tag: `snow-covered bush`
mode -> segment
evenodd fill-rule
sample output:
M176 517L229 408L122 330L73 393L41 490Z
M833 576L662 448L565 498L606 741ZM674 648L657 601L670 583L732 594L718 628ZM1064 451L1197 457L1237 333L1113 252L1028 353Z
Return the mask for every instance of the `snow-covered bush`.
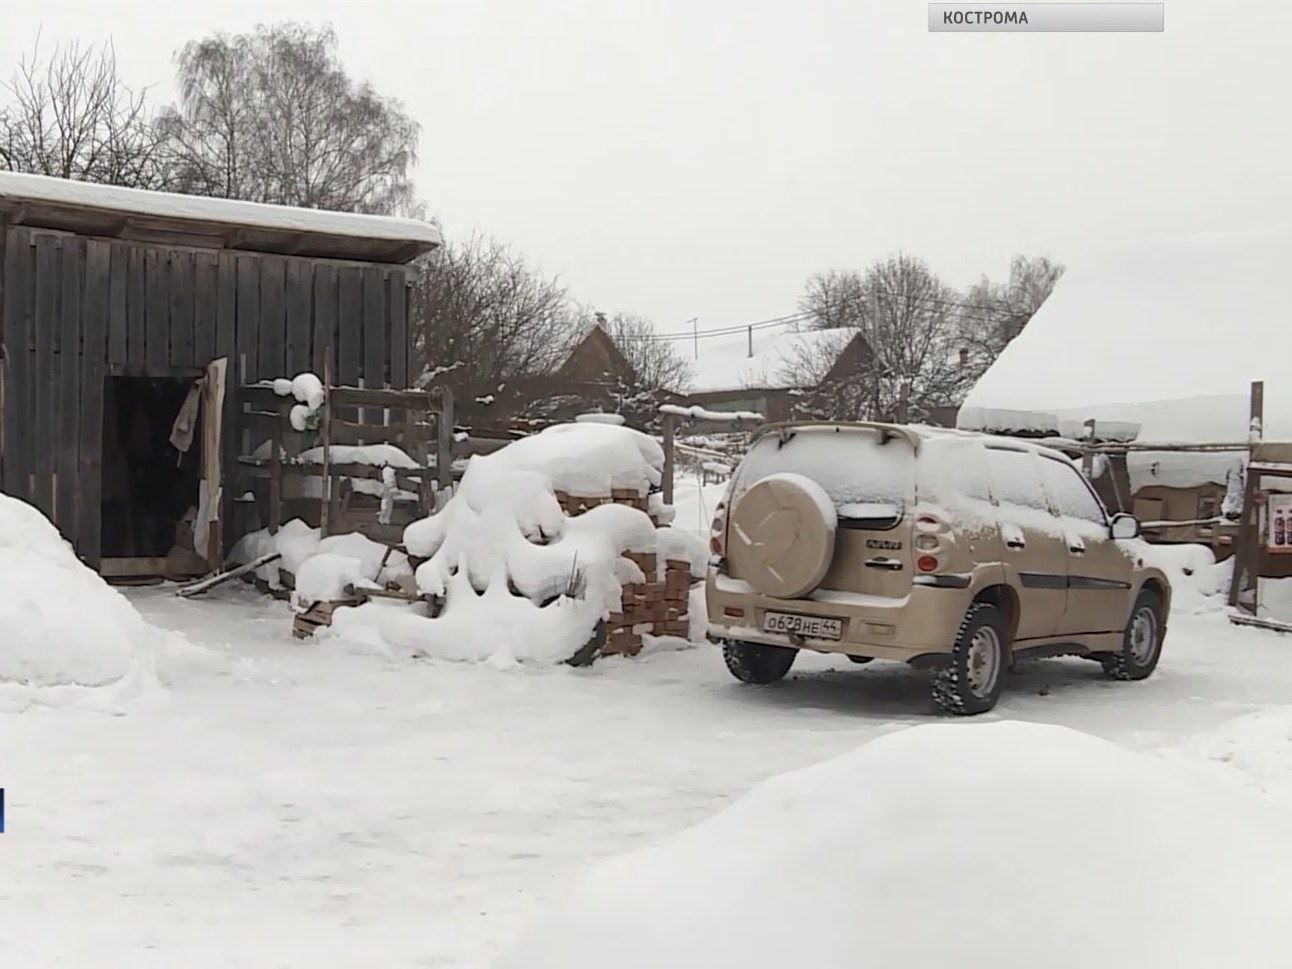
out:
M1016 722L932 725L891 733L834 760L766 781L725 811L656 846L601 864L581 880L502 965L508 969L653 969L687 966L740 967L744 969L987 966L1009 969L1128 969L1146 966L1204 969L1220 966L1270 967L1286 965L1286 917L1292 909L1292 824L1272 805L1235 784L1065 728Z
M18 499L0 493L0 684L28 689L65 686L99 687L151 675L158 648L168 634L148 624L125 598L79 561L72 549L40 511Z

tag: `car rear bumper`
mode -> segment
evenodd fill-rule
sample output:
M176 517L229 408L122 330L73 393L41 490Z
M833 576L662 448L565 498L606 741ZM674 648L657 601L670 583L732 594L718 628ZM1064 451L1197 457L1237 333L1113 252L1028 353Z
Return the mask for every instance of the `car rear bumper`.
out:
M916 585L906 595L899 598L819 590L807 598L787 600L761 595L744 582L711 571L705 584L710 641L733 640L801 648L827 653L841 653L909 661L932 654L949 654L958 628L973 597L968 584ZM840 640L811 638L764 631L764 616L768 611L841 619L843 626Z

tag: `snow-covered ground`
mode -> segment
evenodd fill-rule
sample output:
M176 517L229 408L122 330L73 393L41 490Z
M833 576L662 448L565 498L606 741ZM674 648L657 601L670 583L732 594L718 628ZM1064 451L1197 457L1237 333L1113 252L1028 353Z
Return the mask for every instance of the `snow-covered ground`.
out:
M785 683L761 690L731 680L715 649L655 650L577 670L564 667L496 669L488 665L396 659L338 644L292 641L289 608L238 586L186 601L157 586L127 593L145 620L183 633L192 647L164 654L157 668L162 687L118 708L37 704L0 716L0 782L7 796L6 832L0 836L0 964L17 966L172 967L486 967L513 947L537 917L594 863L665 840L714 815L766 779L844 754L875 738L935 719L953 731L1009 720L1067 726L1190 769L1198 768L1292 809L1292 638L1228 625L1216 612L1173 615L1162 666L1144 683L1107 682L1096 665L1074 660L1040 661L1014 676L997 710L971 724L937 720L923 679L902 665L805 657Z

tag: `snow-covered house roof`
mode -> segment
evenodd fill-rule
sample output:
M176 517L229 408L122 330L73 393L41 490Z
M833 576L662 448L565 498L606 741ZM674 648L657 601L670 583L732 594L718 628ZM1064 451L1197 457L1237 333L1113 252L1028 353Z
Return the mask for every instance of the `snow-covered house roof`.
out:
M1250 382L1265 379L1264 436L1270 439L1292 439L1292 379L1279 379L1285 361L1292 359L1292 326L1284 279L1292 258L1292 228L1255 233L1194 236L1117 247L1073 261L1044 305L971 390L957 420L960 427L989 430L1018 430L1004 425L1045 424L1048 419L1067 429L1088 419L1138 425L1139 442L1242 442L1248 437ZM1131 463L1157 465L1162 483L1185 487L1190 481L1223 480L1234 455L1154 454Z
M971 416L975 408L1055 413L1075 419L1090 417L1141 423L1140 440L1246 440L1249 386L1253 379L1266 379L1265 436L1292 439L1292 380L1278 377L1292 353L1292 316L1289 312L1285 277L1292 260L1292 229L1256 233L1195 236L1117 247L1073 262L1047 301L968 394L963 413Z
M0 172L0 208L9 223L117 238L379 262L404 262L443 243L439 228L429 223L412 219L319 210L140 190L22 173Z
M753 330L751 355L749 333L707 338L700 334L697 356L684 342L680 348L693 367L693 376L689 389L691 393L709 393L744 389L777 390L793 389L816 383L858 335L855 329L840 328L799 332ZM811 362L820 368L818 373L802 364Z

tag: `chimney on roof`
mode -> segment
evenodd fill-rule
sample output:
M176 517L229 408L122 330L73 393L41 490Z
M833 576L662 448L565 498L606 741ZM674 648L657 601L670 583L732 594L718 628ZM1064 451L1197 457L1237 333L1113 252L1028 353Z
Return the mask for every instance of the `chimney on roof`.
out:
M595 324L605 330L607 326L607 324L605 313L599 311L594 313Z
M959 351L959 366L964 367L968 366L969 362L969 352L967 348L962 347Z

